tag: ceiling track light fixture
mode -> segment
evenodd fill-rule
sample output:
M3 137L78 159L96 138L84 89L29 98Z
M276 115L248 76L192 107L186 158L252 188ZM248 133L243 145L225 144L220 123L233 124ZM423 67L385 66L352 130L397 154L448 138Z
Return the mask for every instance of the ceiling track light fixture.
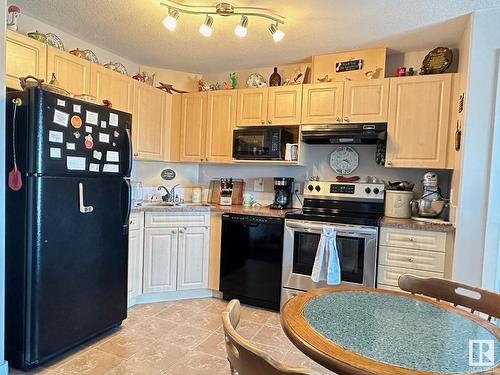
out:
M172 0L165 0L159 4L168 8L168 14L163 21L164 27L171 31L175 30L180 13L201 15L205 15L205 20L199 30L202 35L206 37L211 36L212 32L213 19L210 15L216 15L225 17L232 16L241 16L240 22L234 29L235 34L239 37L245 37L247 34L247 26L249 21L249 17L258 17L268 19L272 21L268 28L275 42L280 42L286 34L279 28L279 24L283 25L285 22L285 18L271 10L257 7L238 7L226 2L219 3L214 6L198 6L185 4Z

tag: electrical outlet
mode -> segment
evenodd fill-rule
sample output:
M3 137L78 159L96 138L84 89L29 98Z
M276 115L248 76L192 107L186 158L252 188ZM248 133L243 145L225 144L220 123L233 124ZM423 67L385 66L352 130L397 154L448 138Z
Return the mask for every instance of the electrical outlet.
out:
M264 180L263 178L259 178L254 181L254 191L257 192L263 192L264 190Z
M294 193L302 194L300 193L302 193L301 188L301 184L299 182L295 182L294 185Z

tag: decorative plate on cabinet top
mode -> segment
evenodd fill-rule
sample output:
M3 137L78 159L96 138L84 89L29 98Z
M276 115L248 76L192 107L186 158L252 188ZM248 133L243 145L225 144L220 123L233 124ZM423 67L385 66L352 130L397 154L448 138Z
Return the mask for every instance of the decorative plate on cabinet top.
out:
M116 68L115 71L116 71L124 75L128 76L128 73L126 67L121 63L118 62L114 64Z
M98 59L94 52L89 49L85 49L84 52L84 57L85 59L90 61L90 62L98 64Z
M422 66L420 70L420 75L429 74L437 74L445 72L451 64L453 60L453 54L450 48L444 47L437 47L428 53L425 57L422 63Z
M256 88L267 87L266 79L260 74L258 73L252 73L248 78L246 82L246 87L251 87Z
M64 45L60 38L55 34L51 33L47 33L46 35L47 39L46 42L48 45L64 51L65 50Z

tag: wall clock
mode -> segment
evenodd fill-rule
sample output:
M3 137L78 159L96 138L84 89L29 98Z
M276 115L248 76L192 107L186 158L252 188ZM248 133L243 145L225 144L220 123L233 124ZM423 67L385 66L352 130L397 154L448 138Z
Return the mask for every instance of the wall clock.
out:
M352 147L348 146L340 146L333 151L330 156L330 166L337 174L342 175L346 175L350 174L358 167L359 163L359 155Z

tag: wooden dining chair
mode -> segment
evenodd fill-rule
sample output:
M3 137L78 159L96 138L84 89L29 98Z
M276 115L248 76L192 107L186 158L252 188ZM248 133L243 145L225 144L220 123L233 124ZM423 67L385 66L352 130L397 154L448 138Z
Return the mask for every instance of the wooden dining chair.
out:
M231 300L226 309L222 314L223 326L225 337L225 343L228 359L231 369L231 374L236 375L279 375L290 374L313 375L319 375L319 373L310 369L288 367L276 361L267 354L253 345L252 343L242 337L236 330L240 320L240 302L237 300Z
M455 307L460 306L470 309L471 313L479 312L488 316L488 321L491 321L492 317L500 318L500 294L449 280L438 278L423 278L408 274L404 274L399 277L398 282L399 288L405 291L411 292L413 294L421 294L425 296L431 297L439 301L445 301L453 304Z

